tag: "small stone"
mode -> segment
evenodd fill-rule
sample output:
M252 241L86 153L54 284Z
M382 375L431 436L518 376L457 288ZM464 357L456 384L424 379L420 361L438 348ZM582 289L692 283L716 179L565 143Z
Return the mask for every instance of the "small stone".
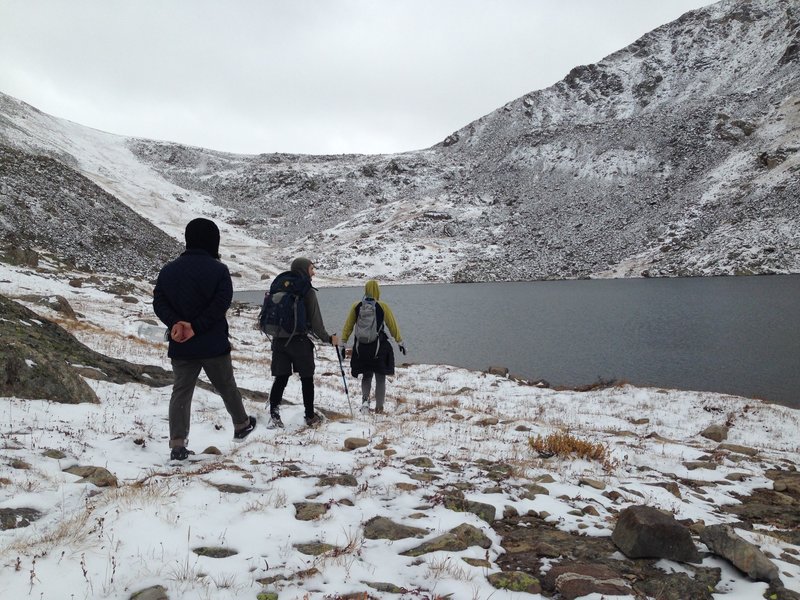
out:
M364 524L364 537L368 539L380 539L397 540L415 537L422 537L429 532L425 529L408 526L396 523L389 519L384 517L373 517Z
M516 571L504 572L490 574L487 578L490 584L495 588L510 591L525 592L531 594L540 594L541 590L541 586L539 580L525 573Z
M76 483L91 483L99 487L117 487L118 483L117 478L106 469L102 467L84 466L86 467L74 466L63 470L66 472L83 478Z
M226 558L238 554L238 552L229 548L215 547L199 547L192 550L196 555L214 558Z
M354 437L345 439L344 444L344 449L349 451L368 446L369 442L368 440L361 438L356 438Z
M707 469L712 470L716 470L717 466L717 463L710 461L689 461L682 464L688 470Z
M432 468L435 466L433 462L430 458L426 457L419 457L406 460L406 464L413 466L425 468Z
M325 514L328 510L327 506L321 503L307 502L299 502L294 504L296 512L295 519L303 521L310 521L318 518Z
M60 450L52 449L47 449L43 454L43 456L54 459L62 459L66 458L66 454Z
M318 556L332 551L336 549L336 546L330 544L319 542L315 542L311 543L307 543L295 544L294 546L300 553L313 556Z
M758 455L758 450L750 447L736 444L726 443L722 443L718 445L717 450L723 450L752 457Z
M462 560L468 564L475 567L485 568L486 569L491 568L491 562L485 559L481 559L466 557L462 557Z
M238 494L244 494L252 491L252 488L234 484L218 484L212 483L211 485L219 491L223 493Z
M728 426L722 425L712 425L703 430L700 434L701 436L716 442L721 442L727 438L729 430Z
M605 490L606 484L597 480L592 479L588 478L579 478L579 485L588 486L598 490Z
M329 487L339 485L349 487L358 487L358 480L351 474L342 473L337 475L329 475L320 477L318 484L320 486L325 486Z
M163 586L157 585L139 591L134 593L130 596L130 600L169 600L166 590Z

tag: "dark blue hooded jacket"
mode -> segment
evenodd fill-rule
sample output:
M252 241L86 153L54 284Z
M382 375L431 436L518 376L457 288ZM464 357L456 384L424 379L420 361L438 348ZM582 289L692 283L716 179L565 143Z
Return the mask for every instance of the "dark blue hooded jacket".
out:
M208 250L193 248L185 251L180 257L164 266L159 274L154 291L153 307L157 316L170 330L177 321L189 321L196 335L184 343L178 343L170 339L168 354L169 358L184 359L212 358L231 352L226 313L231 304L233 291L231 277L227 266L212 256Z

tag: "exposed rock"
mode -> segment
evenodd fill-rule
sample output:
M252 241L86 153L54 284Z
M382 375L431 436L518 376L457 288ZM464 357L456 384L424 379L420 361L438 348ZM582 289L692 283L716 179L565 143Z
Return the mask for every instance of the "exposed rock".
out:
M4 134L0 133L0 180L7 188L1 203L3 215L0 219L0 242L9 248L31 246L41 249L74 267L93 272L115 273L126 276L153 277L164 263L179 254L182 249L180 244L63 160L56 159L3 145ZM36 261L26 258L23 264L34 266ZM11 250L11 258L19 260L18 252ZM8 123L4 120L4 131Z
M657 487L664 488L677 498L682 498L680 488L677 483L673 481L674 482L663 482L650 484Z
M296 511L295 517L297 520L308 521L314 520L327 513L328 508L325 504L310 502L299 502L294 504Z
M710 461L704 461L701 460L697 461L688 461L683 463L683 466L688 470L706 469L711 470L716 470L718 466L716 462Z
M489 374L498 376L503 377L507 377L509 374L509 369L505 367L499 366L490 366L487 371Z
M480 559L468 557L462 557L463 561L472 566L487 569L491 568L492 565L490 561L485 559Z
M752 579L772 583L780 583L780 576L778 568L766 557L762 551L736 534L733 528L728 525L722 524L707 526L700 535L701 541L707 545L712 552L726 559Z
M406 460L406 463L413 466L425 468L433 468L435 465L431 459L427 457L419 457Z
M700 563L700 556L692 540L689 529L679 523L671 516L649 506L640 505L626 508L620 514L612 535L613 543L629 558L664 558L681 562Z
M526 490L522 497L526 499L535 499L535 495L549 495L549 490L543 486L537 484L529 483L530 484L525 484L521 487Z
M600 481L588 478L583 477L578 480L580 485L588 486L598 490L605 490L606 484Z
M62 459L66 458L66 454L60 450L52 449L48 449L41 454L46 457L54 459Z
M362 438L358 438L352 437L345 439L344 444L344 448L347 450L352 450L368 446L370 441Z
M633 591L626 581L620 577L620 573L603 565L579 563L559 563L551 568L545 576L543 582L546 589L556 590L565 600L569 600L595 593L610 596L633 595Z
M217 547L198 547L191 550L197 555L212 558L226 558L238 554L238 552L229 548Z
M758 450L756 449L741 445L729 443L722 443L718 445L717 450L723 450L735 453L741 454L752 457L758 455Z
M63 470L71 474L76 475L82 478L76 483L91 483L99 487L117 487L118 483L117 478L105 468L93 466L74 466Z
M472 546L478 546L485 549L490 548L492 544L491 540L480 530L468 524L463 524L439 536L401 554L405 556L410 556L415 557L432 552L441 551L449 551L453 552L462 551Z
M235 484L219 483L214 483L209 483L219 491L223 493L234 494L244 494L253 491L253 488Z
M508 572L492 573L487 578L490 584L497 589L519 592L525 592L531 594L539 594L541 591L541 586L538 579L526 573L517 571Z
M90 386L63 359L54 354L44 354L27 344L6 338L0 348L0 395L34 399L43 399L69 404L85 402L98 403L98 398Z
M339 485L341 486L354 487L358 486L358 481L354 476L350 474L341 473L337 475L328 475L320 477L317 485L329 487Z
M555 523L548 522L534 515L526 515L496 521L493 527L501 537L505 553L496 558L497 566L506 571L523 571L538 578L545 566L551 570L562 563L569 571L575 563L606 568L605 574L614 574L611 578L625 581L634 591L631 595L658 598L662 600L711 600L713 591L720 579L720 570L686 564L682 567L689 573L666 573L654 559L636 559L620 558L618 549L609 537L586 536L560 531ZM553 596L558 595L553 577L549 581L546 576L541 581L544 591Z
M724 512L735 515L742 521L750 526L763 525L771 529L771 535L795 545L800 545L800 490L800 473L787 470L768 470L765 475L774 480L783 491L761 488L753 490L749 495L732 494L742 503L720 507Z
M422 537L429 532L425 529L398 524L385 517L373 517L364 524L364 537L368 539L380 539L397 540L414 537Z
M294 547L303 554L314 556L318 556L332 551L336 549L336 546L321 542L313 542L311 543L305 543L295 544Z
M0 294L0 337L5 341L0 347L0 395L50 400L64 403L97 402L97 396L84 380L83 375L118 383L138 382L153 386L166 386L172 383L172 373L159 367L138 365L122 360L110 358L91 350L58 325Z
M708 427L700 433L701 436L716 442L721 442L727 438L729 430L728 426L715 424Z
M39 519L42 515L41 511L31 508L0 508L0 530L14 529L28 526L33 521Z
M14 243L9 243L4 250L2 256L5 262L12 265L29 267L34 268L38 266L40 257L38 253L29 247L20 246Z
M494 521L496 513L496 508L492 505L475 501L466 500L462 494L449 494L444 501L444 506L449 509L458 512L468 512L476 515L483 520L490 524Z
M139 591L132 594L129 600L169 600L166 590L163 586L157 585Z
M380 592L395 594L400 594L405 593L408 591L406 588L395 585L396 584L381 582L365 582L367 586Z

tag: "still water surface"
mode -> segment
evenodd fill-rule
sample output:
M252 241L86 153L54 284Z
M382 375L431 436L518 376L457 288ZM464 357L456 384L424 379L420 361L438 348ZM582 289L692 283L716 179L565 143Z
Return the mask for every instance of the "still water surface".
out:
M765 399L800 409L800 275L779 276L657 279L593 280L513 283L398 285L381 286L383 299L391 305L410 353L399 361L454 365L475 369L504 365L514 375L530 379L544 379L554 386L578 386L611 379L624 380L636 385L712 391ZM362 288L320 288L318 292L327 331L340 331L352 302L360 299ZM264 291L237 292L236 300L260 303Z

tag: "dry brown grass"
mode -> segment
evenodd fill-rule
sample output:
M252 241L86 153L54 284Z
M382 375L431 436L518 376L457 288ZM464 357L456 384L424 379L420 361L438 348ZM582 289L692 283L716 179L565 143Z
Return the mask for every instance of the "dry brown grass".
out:
M542 457L558 456L563 457L577 457L600 462L605 465L611 463L608 448L603 443L592 443L578 438L565 431L560 431L544 437L538 435L534 438L529 438L529 446Z

